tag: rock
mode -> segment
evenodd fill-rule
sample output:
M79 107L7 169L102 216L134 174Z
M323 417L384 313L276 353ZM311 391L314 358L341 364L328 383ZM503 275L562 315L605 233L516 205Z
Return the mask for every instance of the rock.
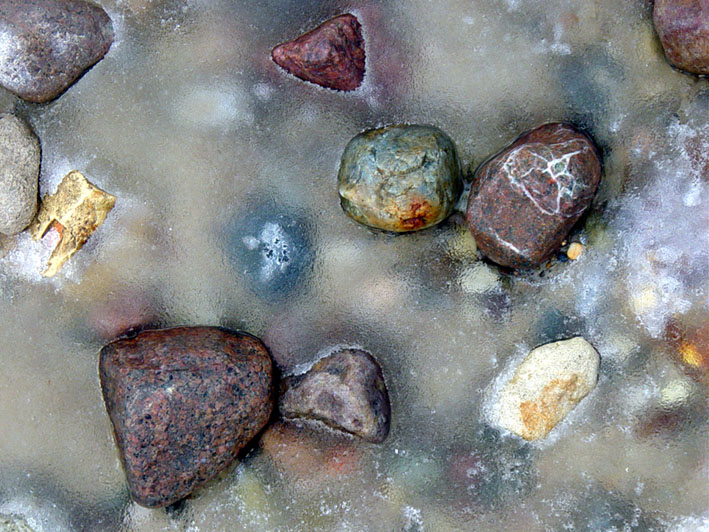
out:
M0 85L28 101L42 103L53 100L70 86L88 69L103 58L113 42L113 32L110 18L99 6L82 0L0 0L0 40L3 44L0 60Z
M29 230L33 239L39 242L52 227L57 228L60 238L50 256L46 270L41 274L46 277L53 277L68 259L81 248L97 228L103 223L115 204L116 197L100 189L91 183L78 171L72 171L64 177L54 194L45 196L43 200L36 218Z
M10 114L0 114L0 233L11 235L18 233L27 227L32 220L37 209L38 184L41 154L39 141L27 124L20 119Z
M287 71L299 78L330 89L349 91L357 89L362 83L365 70L365 52L360 23L354 15L344 14L328 20L313 30L292 41L278 45L272 51L271 56L274 62Z
M566 253L568 258L571 260L577 260L582 254L584 249L583 245L577 242L574 242L570 244L568 249Z
M167 506L185 497L222 471L246 444L264 427L272 411L272 364L266 348L255 337L211 327L181 327L172 329L145 331L132 338L120 339L105 346L100 353L99 371L103 394L132 497L139 504L149 507Z
M338 176L338 188L342 207L347 215L361 223L375 228L397 232L413 231L433 226L447 217L451 212L462 190L459 161L453 141L437 127L416 125L397 125L366 131L354 137L348 144L343 154Z
M468 204L466 220L480 250L495 263L512 268L530 268L538 266L558 249L571 228L590 204L600 182L601 164L596 148L590 139L570 125L562 123L549 123L524 134L508 147L482 165L476 172Z
M709 75L709 2L705 0L655 0L653 15L654 24L667 58L671 64L680 69L694 74Z
M380 366L370 354L356 349L345 349L320 360L307 373L287 378L283 385L285 389L280 400L280 410L285 417L317 419L335 428L352 433L370 442L381 443L387 436L389 431L391 412L388 394Z
M514 375L502 390L497 407L499 425L515 433L528 440L536 440L544 437L596 386L599 364L599 355L592 345L579 336L570 339L543 345L531 351L524 361L519 365Z

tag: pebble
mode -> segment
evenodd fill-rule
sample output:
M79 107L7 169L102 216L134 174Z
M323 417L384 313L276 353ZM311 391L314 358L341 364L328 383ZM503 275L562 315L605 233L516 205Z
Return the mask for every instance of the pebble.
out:
M38 184L41 154L39 141L30 128L24 121L10 114L0 114L0 233L7 235L13 235L19 233L29 225L33 218L37 209Z
M280 411L286 418L305 418L319 420L333 427L353 434L369 442L380 443L384 441L389 433L391 410L388 394L381 368L375 359L368 353L355 349L345 349L319 360L306 374L289 377L283 384L284 391L280 400Z
M100 353L99 371L103 395L127 478L130 494L137 503L147 507L164 507L184 498L223 470L237 454L266 424L272 411L272 362L266 349L259 340L248 335L211 327L181 327L172 329L145 331L132 338L119 339L105 346Z
M599 364L599 354L591 344L581 337L575 337L570 339L543 345L533 350L517 368L514 375L502 390L497 407L499 414L498 423L504 428L528 440L536 440L544 437L596 386Z
M103 9L92 3L81 0L0 0L0 42L2 46L0 57L0 85L28 101L42 103L55 99L78 79L88 69L103 58L113 42L113 31L110 19Z
M365 71L365 49L359 21L354 15L345 14L330 19L311 31L294 40L276 46L271 53L272 60L285 70L299 78L326 88L344 91L353 91L361 85Z
M572 260L577 260L580 256L584 250L584 246L578 242L574 242L570 244L566 254L568 258Z
M680 69L693 74L709 75L709 0L655 0L653 15L654 24L666 56L670 63Z
M462 191L460 163L453 141L441 130L433 126L413 125L396 125L366 131L354 137L348 144L343 154L338 175L338 189L342 207L347 215L364 225L393 232L405 232L423 229L439 223L451 213Z
M558 249L570 230L590 204L599 184L601 176L601 162L593 142L584 134L567 123L549 123L524 134L508 147L482 165L476 172L468 204L466 220L480 250L493 261L503 266L522 269L538 267Z

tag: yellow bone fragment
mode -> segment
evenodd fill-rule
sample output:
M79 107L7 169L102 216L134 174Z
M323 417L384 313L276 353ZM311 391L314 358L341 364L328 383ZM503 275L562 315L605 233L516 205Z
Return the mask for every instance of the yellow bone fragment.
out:
M98 226L102 224L115 204L116 197L105 192L92 184L78 171L72 171L64 177L54 194L45 196L42 202L37 216L29 229L33 239L39 242L53 225L57 227L60 237L59 243L52 252L46 270L41 274L46 277L53 277L68 259L81 248Z

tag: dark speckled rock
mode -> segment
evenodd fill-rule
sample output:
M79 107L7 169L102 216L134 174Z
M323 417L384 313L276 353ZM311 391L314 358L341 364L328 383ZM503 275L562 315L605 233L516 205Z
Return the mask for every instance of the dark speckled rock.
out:
M354 137L348 144L343 154L338 175L338 189L342 207L346 214L360 223L380 229L396 232L404 232L417 230L432 226L440 222L450 214L462 190L459 159L453 142L444 132L434 126L410 125L399 125L366 131Z
M82 0L0 0L0 42L2 46L0 57L0 85L29 101L42 103L54 99L70 86L88 69L104 57L113 42L113 32L110 18L99 6Z
M531 268L539 265L558 249L571 228L590 204L600 182L601 164L596 148L590 139L571 125L560 123L551 123L539 127L523 135L508 147L482 165L476 172L469 200L466 219L480 250L494 262L512 268Z
M389 431L391 412L388 394L380 366L370 354L356 349L345 349L320 360L307 373L287 378L282 385L283 391L280 402L281 413L286 417L316 419L336 428L349 432L371 442L380 443L387 437Z
M211 327L183 327L171 329L142 332L133 338L120 339L105 346L100 353L99 370L103 394L133 499L145 507L160 507L169 505L183 498L212 478L225 468L266 423L272 410L272 365L270 357L262 343L254 337Z
M349 91L357 89L362 83L365 71L365 52L360 23L354 15L344 14L328 20L313 30L292 41L278 45L273 49L271 54L273 61L288 72L299 78L330 89Z
M694 74L709 75L709 0L655 0L653 14L654 24L666 55L671 64L680 69Z

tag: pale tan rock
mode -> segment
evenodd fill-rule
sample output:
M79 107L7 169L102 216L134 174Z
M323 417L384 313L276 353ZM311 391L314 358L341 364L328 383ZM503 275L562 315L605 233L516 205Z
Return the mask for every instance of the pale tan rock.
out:
M98 226L102 224L115 204L116 198L93 185L79 171L72 171L64 177L55 194L46 196L43 200L36 219L29 228L33 239L39 241L51 227L55 227L60 235L60 240L50 257L47 268L42 275L46 277L53 277L68 259L81 248Z
M575 337L570 339L543 345L531 351L524 361L519 365L514 375L502 390L497 406L498 422L502 427L515 433L528 440L536 440L544 437L596 386L600 356L593 346L581 337Z

